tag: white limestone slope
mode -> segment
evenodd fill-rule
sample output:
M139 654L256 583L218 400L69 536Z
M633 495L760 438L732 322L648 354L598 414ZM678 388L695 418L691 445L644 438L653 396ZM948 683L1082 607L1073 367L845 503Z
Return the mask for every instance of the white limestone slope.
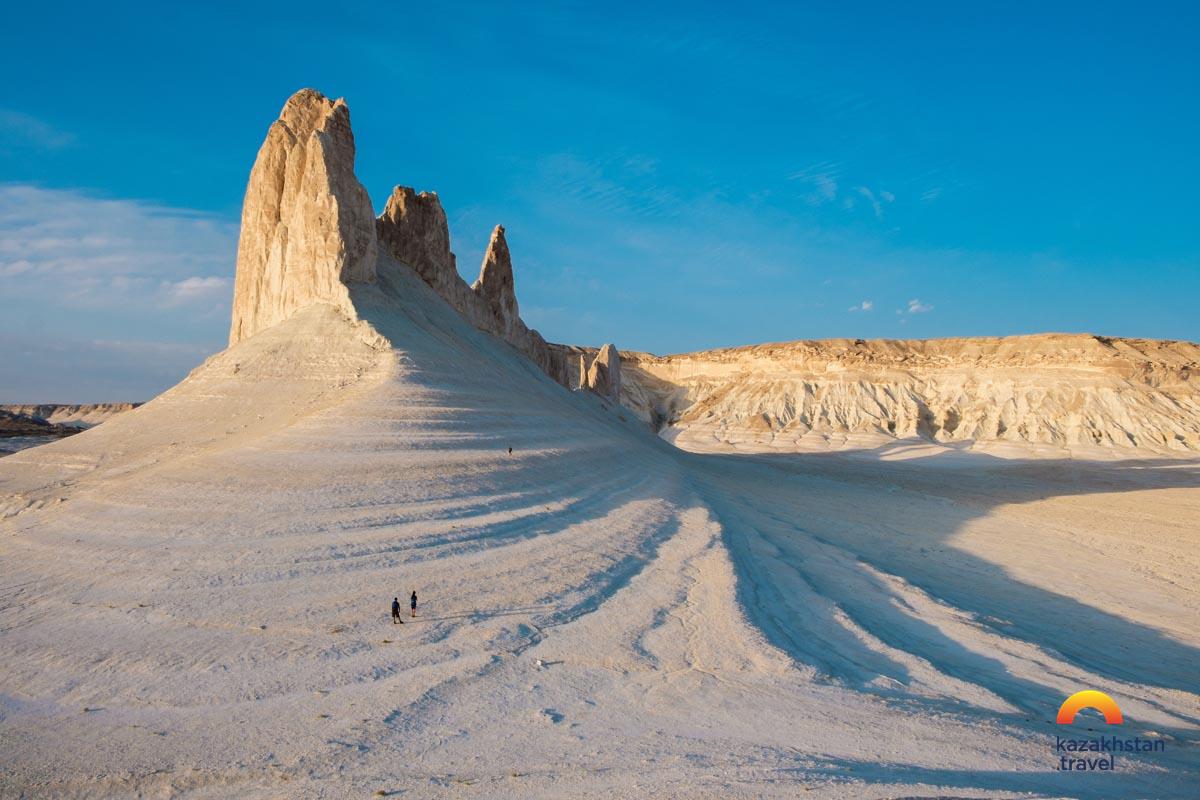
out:
M164 794L212 797L349 796L400 790L416 796L820 796L1183 796L1196 779L1196 588L1196 467L1025 464L977 459L920 466L836 456L763 458L689 455L670 448L587 393L568 393L508 346L468 325L405 267L383 262L377 284L351 290L361 323L318 304L214 357L168 394L81 435L0 461L7 516L0 533L0 686L4 755L0 791L38 796ZM1077 776L1053 771L1051 718L1064 695L1081 687L1101 687L1118 698L1129 719L1124 732L1170 736L1168 753L1124 760L1117 775ZM387 602L416 588L422 599L421 616L402 627L388 623Z

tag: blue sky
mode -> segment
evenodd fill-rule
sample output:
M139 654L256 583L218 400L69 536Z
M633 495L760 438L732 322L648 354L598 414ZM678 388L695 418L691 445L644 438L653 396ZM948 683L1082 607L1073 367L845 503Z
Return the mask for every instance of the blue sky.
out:
M1080 330L1122 336L1200 339L1200 49L1194 45L1200 14L1185 4L842 3L771 6L573 4L415 8L410 4L303 5L118 3L7 9L0 82L0 401L90 401L147 398L176 381L225 341L241 196L258 145L289 93L306 85L349 100L358 146L357 172L379 207L395 183L438 192L447 208L460 269L473 280L492 225L507 226L523 316L551 340L668 352L778 340L840 336L910 338Z

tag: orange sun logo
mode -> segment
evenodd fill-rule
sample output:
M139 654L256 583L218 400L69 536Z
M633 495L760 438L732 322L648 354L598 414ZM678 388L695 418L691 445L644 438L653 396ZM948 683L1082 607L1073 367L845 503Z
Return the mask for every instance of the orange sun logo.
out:
M1084 708L1094 708L1102 713L1107 724L1123 724L1122 712L1114 700L1105 693L1094 690L1085 690L1074 693L1063 702L1058 712L1057 719L1057 724L1072 724L1078 712Z

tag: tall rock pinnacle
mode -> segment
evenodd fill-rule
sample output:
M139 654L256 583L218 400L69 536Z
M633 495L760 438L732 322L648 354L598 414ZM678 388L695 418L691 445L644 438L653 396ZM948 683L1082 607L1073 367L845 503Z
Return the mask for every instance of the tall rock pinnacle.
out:
M313 89L302 89L287 101L277 121L271 126L251 172L243 208L230 336L231 345L283 320L312 302L328 302L348 308L347 282L373 282L376 262L376 224L369 196L354 175L355 149L348 108L342 99L333 101Z
M507 340L512 340L515 325L520 322L519 311L516 298L512 264L503 226L497 225L493 232L481 266L479 277L471 287L500 325L498 334Z
M520 319L514 284L513 268L503 226L494 228L477 281L469 286L458 273L446 214L437 195L397 185L382 215L375 219L369 196L354 174L355 148L348 107L343 99L333 100L312 89L303 89L289 98L264 140L250 175L243 208L229 342L231 346L286 319L307 306L324 302L336 306L350 319L359 319L349 285L376 282L377 273L387 277L396 269L410 269L474 327L506 342L563 385L574 388L576 381L560 354ZM601 363L599 381L608 388L612 381L604 376L619 368L619 360Z

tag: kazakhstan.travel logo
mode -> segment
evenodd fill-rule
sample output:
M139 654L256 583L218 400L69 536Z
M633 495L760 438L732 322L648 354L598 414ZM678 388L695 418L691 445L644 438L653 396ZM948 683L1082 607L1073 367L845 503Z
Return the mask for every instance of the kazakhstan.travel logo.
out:
M1134 753L1163 752L1166 744L1160 740L1143 739L1139 737L1124 738L1113 735L1109 736L1079 738L1056 736L1055 752L1061 757L1057 769L1063 771L1112 771L1116 768L1115 753ZM1084 690L1071 695L1060 706L1056 720L1059 725L1074 725L1077 715L1082 709L1089 708L1099 711L1108 725L1120 725L1124 723L1124 717L1117 703L1105 693L1094 690Z

